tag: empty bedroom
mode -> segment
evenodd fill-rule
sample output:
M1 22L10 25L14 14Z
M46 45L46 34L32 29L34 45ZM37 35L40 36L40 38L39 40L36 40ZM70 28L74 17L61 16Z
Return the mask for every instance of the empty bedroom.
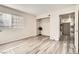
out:
M1 4L0 7L0 54L77 54L78 52L78 38L79 40L78 35L78 18L79 14L78 16L79 5L75 4Z

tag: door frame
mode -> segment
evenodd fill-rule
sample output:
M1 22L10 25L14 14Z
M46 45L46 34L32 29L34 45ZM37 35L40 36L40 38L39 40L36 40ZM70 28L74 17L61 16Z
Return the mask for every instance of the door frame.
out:
M72 12L68 13L59 15L60 23L60 36L59 40L61 40L61 16L68 14L70 14L74 13L74 18L75 16L75 12ZM74 41L75 39L75 17L74 19ZM74 42L75 44L75 41Z

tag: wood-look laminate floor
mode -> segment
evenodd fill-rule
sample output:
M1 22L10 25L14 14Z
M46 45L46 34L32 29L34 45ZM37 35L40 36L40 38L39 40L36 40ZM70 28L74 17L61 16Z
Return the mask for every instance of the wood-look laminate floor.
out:
M0 52L2 53L11 53L18 54L16 53L21 54L70 54L68 53L72 54L76 52L75 51L74 45L71 41L71 43L69 43L66 41L55 41L48 38L50 37L42 36L38 36L36 37L32 37L27 39L23 39L18 41L13 42L0 45ZM7 51L8 52L6 52L6 51Z

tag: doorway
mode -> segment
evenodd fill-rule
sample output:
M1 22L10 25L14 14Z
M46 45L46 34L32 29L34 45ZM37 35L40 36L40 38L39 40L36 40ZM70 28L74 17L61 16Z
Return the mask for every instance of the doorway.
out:
M46 18L37 19L37 35L41 35L40 34L44 36L50 36L50 17L46 17ZM43 28L42 29L40 32L39 28Z
M74 47L75 39L75 13L70 13L68 14L60 15L60 41L67 42L67 51L70 53L72 53L72 51L74 52L75 45ZM73 50L70 49L72 48Z
M68 14L60 15L60 39L61 41L65 41L72 42L74 45L75 40L74 42L75 35L74 31L75 33L75 13L70 13Z

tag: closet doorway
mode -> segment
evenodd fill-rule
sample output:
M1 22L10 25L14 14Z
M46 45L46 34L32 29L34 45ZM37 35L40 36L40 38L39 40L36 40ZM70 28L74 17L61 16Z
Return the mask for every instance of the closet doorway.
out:
M50 17L46 17L46 18L37 19L37 35L50 36Z

